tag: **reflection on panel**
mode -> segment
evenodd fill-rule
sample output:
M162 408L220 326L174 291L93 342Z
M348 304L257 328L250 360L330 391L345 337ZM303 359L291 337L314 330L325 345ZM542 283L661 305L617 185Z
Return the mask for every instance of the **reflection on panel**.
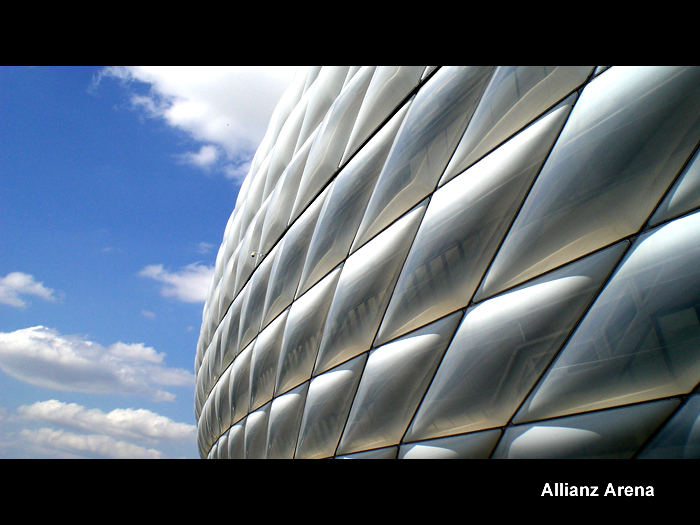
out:
M592 66L503 66L496 69L472 118L440 182L444 184L527 124L582 84L592 71Z
M700 395L694 395L688 399L684 406L671 418L637 457L645 459L664 458L693 459L700 459Z
M289 222L292 209L299 183L311 146L316 135L315 131L295 155L281 176L271 196L267 214L263 223L258 251L264 254L268 253L285 231Z
M500 429L493 429L484 431L406 444L401 446L399 453L399 459L488 459L501 434Z
M427 206L427 202L423 202L347 259L344 264L323 333L313 374L322 372L370 348L386 305L420 221Z
M228 459L245 459L245 453L244 443L245 439L245 419L236 424L231 427L228 434Z
M294 302L290 309L281 346L275 390L276 394L282 393L310 378L313 368L327 312L331 304L342 268L339 267L321 281L304 295Z
M623 242L539 278L502 295L469 308L451 344L407 434L407 439L414 440L460 433L505 425L561 345L620 258L627 244Z
M281 314L259 334L256 340L251 358L250 379L251 397L250 412L257 409L273 397L279 354L289 309Z
M271 269L264 309L262 327L266 325L292 303L298 284L307 250L323 203L324 196L328 193L327 189L302 215L288 231L277 250L278 253Z
M249 290L242 305L240 321L238 348L242 348L249 344L259 332L261 327L261 318L271 269L274 258L269 256L261 264L255 272L250 281Z
M518 414L516 422L591 410L689 392L695 387L700 376L700 228L700 213L696 213L655 229L639 237L550 369Z
M253 342L235 359L232 365L231 377L229 380L229 391L230 403L233 409L232 421L235 423L247 414L250 403L250 359L252 352Z
M347 256L350 247L379 173L384 163L396 133L406 112L402 108L342 170L334 182L322 209L309 247L297 294L301 295Z
M681 215L700 206L700 150L698 150L688 164L679 178L655 212L650 221L650 225L656 225L671 218Z
M246 419L244 446L246 457L248 459L265 459L267 455L266 445L267 443L267 432L270 404L264 405L264 407L249 414Z
M379 66L374 73L359 111L340 163L344 164L372 134L384 120L388 118L391 114L418 83L423 66Z
M299 215L302 211L335 173L339 165L344 147L375 67L365 67L357 75L332 105L322 123L310 151L300 183L292 213L293 218Z
M672 399L622 407L585 414L549 420L531 425L523 425L508 428L494 453L493 458L584 459L629 459L678 405L678 400Z
M310 383L299 436L295 457L303 459L323 458L333 456L344 426L367 356L364 354L334 369L314 378Z
M486 277L478 299L486 297L635 232L641 227L696 145L700 134L700 68L674 67L616 67L594 79L585 87L544 167Z
M369 240L408 208L422 199L434 189L476 106L493 68L480 66L466 67L443 67L429 79L415 97L394 142L386 163L380 175L353 244L353 251Z
M398 447L394 446L380 449L362 452L346 455L336 456L337 459L396 459Z
M519 206L570 110L575 98L571 97L551 112L471 168L434 193L429 207L398 282L378 337L379 344L466 305L470 299Z
M297 436L300 425L309 383L307 382L298 387L274 399L270 409L267 445L267 458L272 459L293 459L297 440Z
M348 453L359 450L381 447L399 443L431 379L449 341L456 328L462 313L458 312L372 351L369 355L338 451L340 453Z

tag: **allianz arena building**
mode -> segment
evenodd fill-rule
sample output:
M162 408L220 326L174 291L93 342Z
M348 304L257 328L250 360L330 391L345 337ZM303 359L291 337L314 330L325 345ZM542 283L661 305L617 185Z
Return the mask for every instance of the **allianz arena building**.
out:
M199 453L208 458L700 458L700 67L333 66L302 69L277 105L226 226L203 316L195 363Z

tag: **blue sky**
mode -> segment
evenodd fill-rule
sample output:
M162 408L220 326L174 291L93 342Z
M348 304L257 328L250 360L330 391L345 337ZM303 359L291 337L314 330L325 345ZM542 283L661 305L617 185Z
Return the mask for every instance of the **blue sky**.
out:
M91 67L1 67L0 72L0 458L105 458L109 457L198 458L193 410L194 358L204 300L219 245L243 178L275 105L296 70L290 67L184 68Z

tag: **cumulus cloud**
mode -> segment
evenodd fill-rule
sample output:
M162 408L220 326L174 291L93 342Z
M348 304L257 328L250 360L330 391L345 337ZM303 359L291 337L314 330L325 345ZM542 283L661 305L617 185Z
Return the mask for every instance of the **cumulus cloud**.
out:
M19 272L11 272L4 277L0 277L0 303L20 308L26 307L26 302L19 296L26 295L35 296L48 301L53 301L56 299L54 290L45 287L43 283L36 281L34 277L30 274Z
M213 276L214 266L208 266L197 263L193 263L179 270L172 272L165 269L162 264L145 266L139 273L140 276L150 278L160 282L164 284L160 291L164 297L174 298L183 302L205 302L210 282Z
M23 429L20 435L26 446L34 448L37 453L60 458L73 458L87 456L117 459L162 459L162 452L152 448L148 448L100 434L77 434L58 429L41 428L37 430Z
M273 110L282 94L293 78L297 67L273 66L165 66L141 66L137 67L111 67L101 70L93 82L93 89L105 78L118 79L131 89L130 101L133 107L150 117L164 120L168 125L183 131L197 141L203 144L197 152L186 153L183 158L200 167L211 168L217 161L227 177L237 179L259 144L266 130Z
M198 253L203 254L207 254L211 252L216 248L215 244L202 241L197 244L197 249Z
M80 336L62 335L56 331L42 326L37 326L8 333L0 332L0 369L14 378L37 386L59 390L89 393L141 395L160 401L172 401L176 396L160 387L191 387L194 382L193 374L186 370L166 367L163 362L165 354L140 343L130 344L119 342L106 347Z
M121 438L141 440L175 440L194 439L196 435L196 429L195 425L176 422L166 417L145 409L115 409L109 412L104 412L98 409L90 409L75 403L66 403L54 399L17 407L17 411L20 417L94 433L97 429L102 434L115 438Z
M219 157L219 150L214 145L204 145L196 152L189 152L182 155L181 158L186 163L205 169L207 169L213 166Z

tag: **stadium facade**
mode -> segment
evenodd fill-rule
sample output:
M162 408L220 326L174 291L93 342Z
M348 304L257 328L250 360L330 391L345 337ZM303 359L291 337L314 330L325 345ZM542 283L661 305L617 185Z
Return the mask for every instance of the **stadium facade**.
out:
M700 67L333 66L302 69L278 103L226 226L203 316L195 362L198 447L202 458L700 458Z

